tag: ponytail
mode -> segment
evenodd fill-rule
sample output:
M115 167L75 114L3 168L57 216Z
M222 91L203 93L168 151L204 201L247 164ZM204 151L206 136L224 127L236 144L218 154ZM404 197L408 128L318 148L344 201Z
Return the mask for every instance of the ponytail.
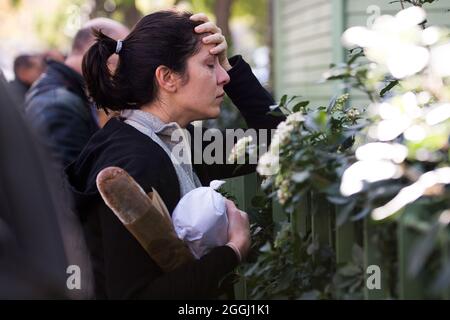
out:
M117 44L118 42L101 32L101 30L92 29L93 34L96 38L96 42L90 48L83 58L82 65L82 70L90 97L95 101L97 108L101 108L108 112L108 109L113 110L124 103L123 94L117 84L114 76L108 67L108 60L112 54L116 53Z

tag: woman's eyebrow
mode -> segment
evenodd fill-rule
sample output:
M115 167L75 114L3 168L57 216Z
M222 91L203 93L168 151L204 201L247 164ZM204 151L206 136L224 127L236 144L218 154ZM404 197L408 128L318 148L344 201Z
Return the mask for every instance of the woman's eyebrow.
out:
M215 58L215 56L210 53L207 53L209 54L204 57L204 61L208 61Z

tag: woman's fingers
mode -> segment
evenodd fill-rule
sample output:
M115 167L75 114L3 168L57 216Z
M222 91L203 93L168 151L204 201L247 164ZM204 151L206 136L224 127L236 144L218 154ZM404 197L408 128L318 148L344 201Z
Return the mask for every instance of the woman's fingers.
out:
M225 41L225 37L223 35L219 33L216 33L205 37L202 39L203 43L208 44L216 44L221 43Z
M194 28L197 33L205 33L209 32L214 34L217 33L221 33L221 30L212 22L208 21Z
M193 21L202 22L208 22L209 20L209 18L205 15L207 14L201 13L196 13L198 14L194 14L189 18Z
M208 44L216 44L216 46L210 50L210 54L217 55L221 53L226 52L227 48L228 48L227 43L224 36L220 34L217 33L203 38L203 43Z
M205 22L195 28L195 32L200 33L212 33L202 39L203 43L208 44L215 44L215 47L210 50L210 54L219 56L219 62L223 68L227 71L232 68L227 58L227 51L228 47L227 42L225 38L222 34L222 30L218 27L213 22L209 21L205 14L201 13L191 16L191 20L200 21Z
M224 53L226 53L227 47L227 46L226 42L223 42L221 43L210 50L210 53L213 55L218 55Z

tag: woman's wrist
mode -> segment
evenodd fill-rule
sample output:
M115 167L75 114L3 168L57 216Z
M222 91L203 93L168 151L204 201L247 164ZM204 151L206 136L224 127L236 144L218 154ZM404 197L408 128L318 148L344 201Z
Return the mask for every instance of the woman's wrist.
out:
M239 263L243 262L242 261L242 256L240 251L237 247L236 245L231 242L229 242L225 245L231 248L235 253L237 257Z

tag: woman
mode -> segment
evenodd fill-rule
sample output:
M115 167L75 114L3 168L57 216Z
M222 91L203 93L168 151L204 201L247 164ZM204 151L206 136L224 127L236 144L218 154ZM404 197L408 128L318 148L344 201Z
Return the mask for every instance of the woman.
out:
M75 205L83 225L93 261L96 293L98 298L211 298L216 296L219 281L237 266L240 256L244 257L250 245L248 219L232 204L228 203L227 212L230 221L228 245L216 248L198 260L187 264L172 272L164 273L101 200L96 185L96 176L102 169L112 166L123 168L148 192L153 188L160 194L170 213L184 194L201 185L208 185L211 180L225 178L254 171L255 166L243 166L239 172L234 165L178 163L170 156L175 144L171 141L171 134L181 127L193 132L192 121L218 117L224 92L232 99L252 129L275 128L282 119L266 115L274 101L254 77L248 64L239 56L226 59L226 43L218 28L202 14L196 15L171 11L160 11L142 18L123 41L115 41L97 31L97 43L92 46L83 61L83 71L89 93L99 108L121 112L122 118L113 118L93 137L75 162L65 169L75 196ZM119 57L119 64L113 75L108 68L108 60L115 52Z

